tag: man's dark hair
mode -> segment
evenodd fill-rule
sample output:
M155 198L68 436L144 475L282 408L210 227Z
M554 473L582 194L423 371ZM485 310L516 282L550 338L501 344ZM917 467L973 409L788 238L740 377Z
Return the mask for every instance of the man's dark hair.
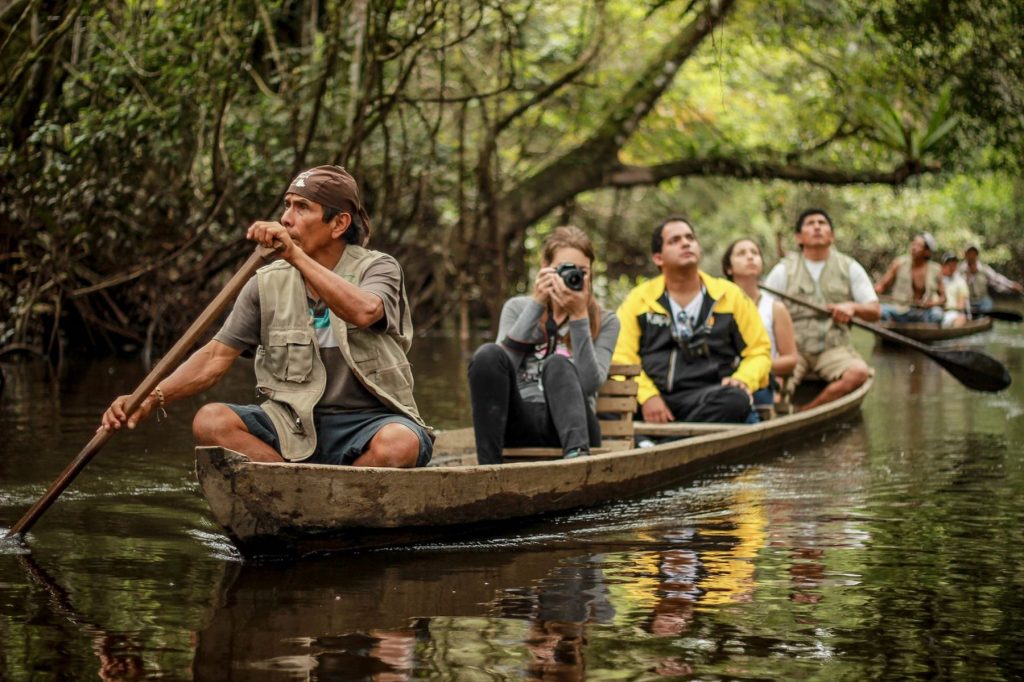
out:
M806 218L813 215L821 215L825 218L829 225L834 230L834 225L829 215L825 210L817 208L809 208L800 213L796 221L795 228L795 232L799 233Z
M323 223L329 223L333 218L342 213L349 213L351 220L349 228L343 233L342 238L347 244L361 244L363 235L363 229L359 222L357 217L348 212L331 206L323 205Z
M663 247L663 235L662 237L663 228L668 224L674 222L681 222L687 224L696 238L696 231L689 219L681 216L670 216L659 223L652 234L651 245L651 254L660 253Z

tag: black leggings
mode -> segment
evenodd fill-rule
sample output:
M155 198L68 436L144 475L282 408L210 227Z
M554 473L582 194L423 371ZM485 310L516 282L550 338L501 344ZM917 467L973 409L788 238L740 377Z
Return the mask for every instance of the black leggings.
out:
M600 431L598 421L582 390L576 368L568 358L556 354L544 361L541 377L545 402L526 402L520 396L515 368L509 355L496 343L482 345L475 353L468 370L478 463L483 464L497 464L502 462L503 447L561 447L563 453L576 449L600 445Z

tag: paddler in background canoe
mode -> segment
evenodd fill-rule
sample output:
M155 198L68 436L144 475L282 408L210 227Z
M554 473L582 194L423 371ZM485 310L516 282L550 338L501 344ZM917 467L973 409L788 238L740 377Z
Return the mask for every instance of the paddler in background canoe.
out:
M956 253L948 251L942 255L941 264L942 281L946 296L946 304L942 324L942 328L956 328L963 327L971 319L970 296L969 287L966 281L957 271L959 260Z
M635 287L616 312L622 326L612 363L640 364L643 370L638 379L638 398L642 420L660 424L673 421L743 423L751 416L753 392L767 385L771 364L769 339L755 305L735 283L700 272L701 249L693 228L686 219L675 217L663 221L652 234L652 259L662 274Z
M979 260L979 246L971 244L964 252L964 263L961 263L958 270L967 282L970 292L972 310L976 313L986 313L992 311L993 303L990 293L990 289L1002 293L1024 294L1024 285L997 272L990 266Z
M914 236L910 246L909 255L900 256L893 260L883 277L875 285L875 290L880 296L891 290L894 301L883 303L881 307L881 319L885 321L902 322L919 322L939 324L943 321L943 309L946 299L940 265L930 259L936 248L934 237L927 231Z
M420 417L412 393L412 377L406 354L414 333L400 265L391 256L365 248L371 226L354 178L340 166L322 166L300 173L287 189L281 222L257 222L248 228L247 238L266 246L279 245L279 260L261 268L244 287L221 331L162 381L129 419L124 412L128 395L117 398L103 415L101 429L132 428L154 410L210 388L222 378L245 348L254 349L257 392L268 399L260 405L206 404L199 410L192 425L197 444L229 448L260 462L295 462L394 467L424 466L432 454L432 436Z
M823 209L807 209L801 213L795 224L796 240L801 250L789 254L772 269L764 284L777 291L821 305L831 311L831 317L826 317L805 306L787 303L793 321L799 355L799 359L786 388L788 394L810 373L827 382L826 387L810 402L800 408L806 410L839 398L859 388L873 373L850 342L848 322L855 317L868 322L878 321L880 313L878 299L867 272L857 261L833 248L835 238L831 219Z

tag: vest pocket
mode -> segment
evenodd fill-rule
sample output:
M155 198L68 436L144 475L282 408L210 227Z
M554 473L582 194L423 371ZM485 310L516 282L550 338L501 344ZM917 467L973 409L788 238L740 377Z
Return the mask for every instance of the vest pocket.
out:
M268 334L268 345L266 351L269 368L272 375L279 380L300 383L307 382L313 370L315 349L310 332L303 330L270 330Z
M823 291L823 294L827 302L840 302L852 299L849 282L838 278L834 278L828 282Z
M347 323L346 325L347 331L349 351L354 362L361 365L370 362L379 363L381 357L380 336L363 328Z
M413 378L410 363L407 362L393 366L370 371L367 375L367 379L377 385L386 393L397 399L399 403L409 406L414 405L413 390Z

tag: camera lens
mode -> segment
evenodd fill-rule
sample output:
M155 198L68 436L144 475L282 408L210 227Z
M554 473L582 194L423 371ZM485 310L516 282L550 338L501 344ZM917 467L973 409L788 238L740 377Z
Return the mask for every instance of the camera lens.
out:
M585 276L584 271L571 263L563 263L556 268L556 272L563 280L567 287L575 291L580 291L584 288Z

